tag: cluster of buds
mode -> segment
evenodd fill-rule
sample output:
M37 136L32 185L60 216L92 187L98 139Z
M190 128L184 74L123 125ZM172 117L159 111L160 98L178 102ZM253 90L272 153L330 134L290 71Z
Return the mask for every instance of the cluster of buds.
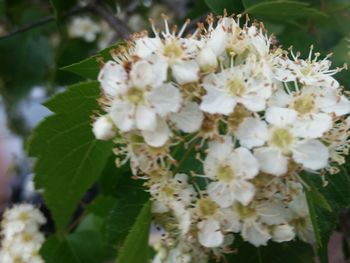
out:
M24 263L45 263L39 254L39 251L45 239L43 234L39 230L40 226L44 224L46 220L42 213L36 208L29 204L20 204L6 210L3 215L3 219L1 223L1 230L2 240L0 254L0 262L5 263L11 263L15 262Z
M100 101L105 114L97 117L93 125L93 131L97 139L112 140L116 143L117 165L123 165L129 161L135 178L143 179L153 201L154 219L161 234L158 239L152 237L152 244L157 252L153 262L207 262L210 257L220 257L234 248L234 237L239 235L246 241L256 246L266 245L269 241L284 242L298 238L306 242L314 242L313 232L300 173L307 171L313 176L321 176L328 172L337 173L337 166L343 163L349 147L349 122L346 118L350 110L350 102L333 75L344 68L330 69L329 55L319 60L320 54L311 51L305 60L291 50L284 50L276 45L275 39L267 34L262 24L246 22L242 23L242 18L225 16L216 19L208 15L207 25L200 24L194 33L183 37L188 21L179 31L170 29L165 17L165 29L162 33L152 26L154 37L144 32L135 35L121 47L111 52L113 60L105 62L98 77L103 95ZM194 143L189 154L197 157L198 165L180 174L182 162L178 152Z

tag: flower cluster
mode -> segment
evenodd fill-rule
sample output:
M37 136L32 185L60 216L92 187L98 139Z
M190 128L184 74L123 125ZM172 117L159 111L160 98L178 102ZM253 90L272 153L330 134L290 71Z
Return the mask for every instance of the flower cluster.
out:
M344 68L330 69L329 55L322 59L311 49L308 57L304 59L297 54L277 46L274 38L267 35L262 24L246 22L242 24L240 16L214 18L208 15L207 26L201 23L193 34L183 37L188 21L180 30L170 29L165 17L165 29L162 33L153 27L153 38L144 32L135 35L126 44L111 52L113 59L103 64L98 78L103 94L100 103L107 114L98 116L93 125L93 131L97 139L112 140L116 143L117 165L123 165L129 160L134 177L143 179L152 197L154 218L162 234L158 238L152 238L152 244L158 252L153 262L207 262L208 258L231 252L234 247L234 237L238 235L255 246L266 245L268 241L283 242L298 238L306 242L314 242L313 232L300 173L309 172L313 176L322 176L326 172L337 173L337 166L343 163L349 147L349 121L345 120L350 110L350 102L333 75ZM184 168L182 163L192 157L193 163L192 168Z
M19 204L21 205L16 205L11 208L6 210L3 215L3 219L1 224L2 228L1 232L2 240L0 254L0 261L4 263L22 262L25 263L42 263L44 262L39 253L39 251L45 239L43 234L39 230L40 226L47 221L41 212L30 204Z

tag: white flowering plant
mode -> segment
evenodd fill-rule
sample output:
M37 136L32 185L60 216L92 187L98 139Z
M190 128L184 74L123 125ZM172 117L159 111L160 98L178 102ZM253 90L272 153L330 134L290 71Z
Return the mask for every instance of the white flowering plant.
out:
M29 154L38 157L35 168L35 185L41 191L54 220L57 234L48 238L40 252L47 262L109 262L113 260L119 263L262 262L312 262L317 257L322 262L327 262L327 246L329 238L336 225L338 211L350 203L350 181L345 168L349 148L350 104L346 90L337 80L335 75L346 69L346 65L333 68L330 55L321 55L311 46L308 54L301 54L292 48L284 49L262 24L244 15L226 15L219 16L209 15L190 32L191 22L187 20L180 28L172 27L164 15L164 29L158 29L151 20L152 31L135 33L127 40L103 51L94 57L65 68L83 75L96 70L96 79L74 85L44 103L53 113L34 130L29 142ZM84 206L84 212L73 216L86 191L92 186L98 193L94 200Z

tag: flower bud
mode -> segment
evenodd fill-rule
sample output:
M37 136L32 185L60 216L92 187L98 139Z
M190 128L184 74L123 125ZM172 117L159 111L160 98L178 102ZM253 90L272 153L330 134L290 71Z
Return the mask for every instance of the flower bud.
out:
M116 131L115 127L110 119L106 116L100 116L93 124L93 132L96 138L100 140L107 140L111 139L116 136Z
M278 242L284 242L292 240L295 236L294 228L290 225L288 224L282 224L284 225L280 225L274 226L272 233L272 237L273 241Z
M216 67L217 69L218 63L217 58L215 54L212 50L212 49L207 47L207 48L202 49L199 53L196 59L198 64L199 64L201 71L206 72L211 71L215 71Z

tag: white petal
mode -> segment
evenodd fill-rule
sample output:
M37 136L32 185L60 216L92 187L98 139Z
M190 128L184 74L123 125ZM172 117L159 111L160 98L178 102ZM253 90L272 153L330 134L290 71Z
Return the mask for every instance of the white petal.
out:
M166 83L159 87L153 89L148 97L149 102L150 102L160 116L164 116L169 113L172 112L176 112L179 110L181 102L181 95L179 91L176 87L169 83Z
M272 95L268 102L268 105L271 107L285 107L291 102L292 98L292 97L285 92L283 88L284 87L279 87L276 92Z
M188 102L182 107L178 113L174 113L170 115L170 119L176 126L176 127L184 132L190 133L198 131L201 127L204 116L197 103L193 102Z
M328 149L324 144L317 140L309 140L304 142L297 145L293 151L293 158L296 162L301 164L305 167L314 170L316 170L324 168L328 165L329 153Z
M282 224L284 225L277 225L273 227L272 236L272 240L276 242L285 242L290 241L295 238L295 233L294 229L291 225L287 224Z
M211 248L220 246L223 242L224 241L224 237L221 231L220 232L220 227L219 222L213 219L208 219L199 223L198 224L199 231L198 236L199 241L203 246Z
M241 145L246 147L250 149L250 148L258 146L262 146L268 138L268 132L266 123L256 118L249 117L244 119L242 123L239 126L235 134Z
M145 131L147 130L142 131L142 134L147 144L154 147L160 147L164 145L167 141L171 134L170 130L168 126L165 121L159 118L157 120L157 125L155 130L153 131Z
M149 85L151 85L154 78L154 73L151 64L145 60L139 60L133 65L131 70L130 73L130 78L134 87L143 88Z
M324 133L332 128L332 119L330 115L321 113L313 114L312 118L303 118L305 119L298 118L296 122L294 124L292 129L294 136L296 136L304 138L317 138L321 137Z
M214 70L217 68L218 64L217 58L215 54L211 48L210 47L206 47L199 52L196 58L196 60L200 67L202 71Z
M135 118L134 113L135 115L135 110L134 106L128 103L121 101L116 101L112 106L109 114L111 118L115 124L122 132L126 132L132 130L135 126Z
M257 159L259 161L260 167L261 170L266 173L272 174L278 176L282 175L286 173L288 168L288 161L287 157L284 156L281 151L268 147L262 147L264 148L259 148L254 151L254 155Z
M214 89L216 88L210 88L212 89L207 89L207 93L203 98L200 107L201 110L212 114L218 113L219 114L228 115L233 112L236 102L232 97L221 91Z
M264 223L268 225L275 225L282 224L292 219L291 216L290 209L281 201L276 198L275 199L264 202L260 204L258 208L258 212L260 215L260 222Z
M217 26L214 30L210 32L210 36L207 42L207 46L211 48L216 55L217 56L221 55L225 50L226 46L227 31L223 29L223 24L219 22Z
M109 140L115 137L116 135L116 129L110 118L106 116L100 116L100 117L96 119L96 120L93 124L93 132L96 138L100 140Z
M113 97L122 92L126 89L127 74L122 66L113 61L108 61L103 67L100 72L98 78L99 81L104 92L107 96Z
M235 194L234 196L233 190L229 185L221 182L211 182L207 187L207 191L210 197L221 207L226 208L232 205L235 199Z
M198 64L194 61L183 61L178 63L177 63L172 66L172 72L173 76L175 79L180 85L188 83L195 82L198 80L199 68Z
M258 162L251 152L247 149L243 147L238 147L240 148L235 149L232 157L239 160L239 166L241 174L239 175L245 179L251 179L255 177L258 174L259 170L259 164Z
M254 112L263 111L266 107L266 99L263 98L258 96L254 95L247 94L240 98L237 98L237 102L239 102L243 104L247 109Z
M249 182L245 181L241 181L240 183L236 185L235 190L235 197L239 202L245 206L246 206L250 203L253 198L255 194L255 188L253 184Z
M266 110L265 115L266 121L272 124L280 126L283 126L294 123L297 117L297 112L293 110L285 108L275 107L271 107Z
M255 246L258 247L262 245L266 245L268 240L272 237L270 235L268 232L267 228L260 223L258 223L252 220L246 220L243 225L242 232L241 232L243 239L249 242Z
M137 55L139 57L144 58L149 56L154 52L159 49L162 44L160 38L155 38L143 37L136 40L135 51L135 55Z
M143 130L153 131L156 127L156 112L152 108L142 105L138 105L136 108L136 125L138 129Z
M325 101L321 108L325 113L333 113L337 116L341 116L349 113L350 111L350 101L344 96L338 96L340 97L335 97L333 101L328 101L327 105L324 104L326 104ZM325 100L327 100L327 98L322 98Z

